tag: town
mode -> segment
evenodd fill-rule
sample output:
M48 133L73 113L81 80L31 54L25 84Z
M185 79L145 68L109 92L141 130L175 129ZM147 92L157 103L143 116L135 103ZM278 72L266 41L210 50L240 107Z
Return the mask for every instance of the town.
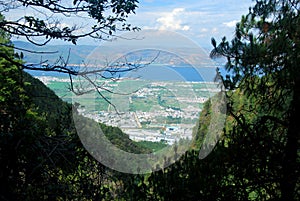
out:
M105 94L111 104L109 104L101 98L99 98L97 93L77 97L66 90L66 79L51 77L37 77L55 91L61 97L66 100L78 103L80 106L77 110L84 116L90 118L110 126L118 127L134 141L143 141L162 142L171 145L182 140L191 140L194 127L199 118L203 103L219 91L217 83L209 82L190 82L158 81L144 82L140 80L121 80L117 82L106 82L105 88L117 93ZM117 92L124 91L123 95Z

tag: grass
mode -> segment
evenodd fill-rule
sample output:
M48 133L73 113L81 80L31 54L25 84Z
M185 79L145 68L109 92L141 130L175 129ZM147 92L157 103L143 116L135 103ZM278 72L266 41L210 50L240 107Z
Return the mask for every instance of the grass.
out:
M153 151L154 152L158 151L169 145L164 144L166 143L160 142L155 142L145 141L141 141L136 143L139 144L137 145L144 147Z

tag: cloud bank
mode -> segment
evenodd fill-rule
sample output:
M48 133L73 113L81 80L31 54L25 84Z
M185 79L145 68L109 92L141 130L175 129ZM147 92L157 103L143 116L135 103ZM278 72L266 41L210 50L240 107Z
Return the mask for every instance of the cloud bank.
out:
M186 13L184 8L176 8L172 10L172 12L161 14L163 15L156 20L160 25L159 28L161 30L168 30L175 31L179 30L186 31L190 29L190 26L186 25L185 26L180 18L183 15Z

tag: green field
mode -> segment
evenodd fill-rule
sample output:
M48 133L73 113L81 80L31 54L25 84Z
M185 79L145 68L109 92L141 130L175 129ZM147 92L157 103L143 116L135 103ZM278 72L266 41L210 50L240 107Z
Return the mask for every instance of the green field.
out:
M156 83L147 81L137 80L124 80L117 82L107 82L103 87L111 91L109 92L101 89L101 95L95 92L78 96L75 95L70 91L68 82L60 81L49 81L46 85L50 88L60 97L64 100L68 102L78 103L88 111L111 111L115 109L109 105L110 102L122 111L137 111L148 112L158 110L162 110L170 108L174 110L183 110L190 106L201 109L203 104L203 103L198 102L191 101L199 97L206 98L211 97L214 93L210 92L209 89L216 89L216 84L204 83L164 82L166 83L158 82ZM183 98L190 98L191 102L187 101L178 101Z

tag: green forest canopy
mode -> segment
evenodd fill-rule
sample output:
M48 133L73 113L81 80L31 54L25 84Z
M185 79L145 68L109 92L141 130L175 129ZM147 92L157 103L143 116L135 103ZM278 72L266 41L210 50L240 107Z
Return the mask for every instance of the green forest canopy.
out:
M231 73L223 77L228 102L227 119L222 138L209 156L202 160L198 159L198 150L205 135L211 112L209 102L205 105L199 121L199 128L196 133L194 147L188 151L173 165L162 170L144 175L125 175L108 169L93 159L82 146L76 134L70 113L71 105L63 102L50 90L21 70L19 65L22 61L14 57L14 50L10 46L9 36L5 30L1 29L0 63L0 100L1 104L0 145L0 200L7 200L299 200L299 125L297 116L300 112L300 53L299 0L267 0L257 2L241 20L237 25L234 38L231 42L224 38L217 44L216 39L211 40L214 47L211 57L224 56L227 60L226 68ZM108 128L111 133L120 131L116 128ZM147 151L137 145L138 151Z

